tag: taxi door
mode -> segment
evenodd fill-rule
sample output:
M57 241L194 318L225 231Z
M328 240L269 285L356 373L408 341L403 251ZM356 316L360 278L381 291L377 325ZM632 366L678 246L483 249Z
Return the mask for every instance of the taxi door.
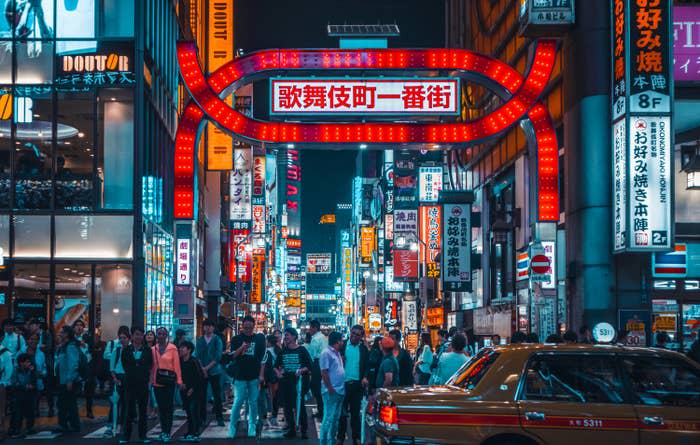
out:
M520 385L518 396L520 425L524 430L538 437L546 444L587 445L620 444L633 445L638 443L637 417L634 408L624 400L622 380L613 355L604 354L543 352L533 355L530 359Z
M620 357L623 371L626 375L636 402L634 406L638 417L640 445L675 445L700 444L700 369L680 356L641 354L637 355L629 354Z

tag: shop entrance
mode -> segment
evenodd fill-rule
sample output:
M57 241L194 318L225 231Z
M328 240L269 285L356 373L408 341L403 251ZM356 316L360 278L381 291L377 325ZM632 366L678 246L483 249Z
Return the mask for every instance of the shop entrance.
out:
M669 280L654 280L653 283L651 319L652 323L652 340L648 343L652 346L658 346L658 334L667 334L669 341L667 348L687 352L692 344L700 334L700 280L671 279Z

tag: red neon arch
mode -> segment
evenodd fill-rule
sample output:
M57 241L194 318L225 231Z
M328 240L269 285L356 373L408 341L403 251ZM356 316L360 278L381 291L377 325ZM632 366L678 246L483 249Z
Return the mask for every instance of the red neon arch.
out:
M526 78L503 62L471 51L455 49L430 49L414 50L396 49L351 51L347 50L265 50L231 61L206 78L197 60L196 48L194 42L178 42L178 59L183 78L193 98L185 108L176 136L175 177L175 218L193 218L194 154L199 132L205 116L226 131L253 140L270 143L360 143L475 143L502 132L527 115L532 120L538 143L552 137L546 127L552 128L546 109L536 104L545 87L553 68L556 51L556 42L545 40L537 42L529 72ZM305 69L427 69L459 70L479 75L505 89L512 97L490 114L479 119L464 123L424 123L420 124L378 123L352 123L330 124L265 122L252 119L236 111L218 97L223 90L252 74L264 71ZM551 181L544 181L547 186L547 206L543 206L540 198L539 220L558 220L558 208L546 210L558 200L558 187L554 188L555 200L551 195ZM548 172L553 168L558 179L556 164L545 167ZM547 162L550 156L541 158L537 160Z

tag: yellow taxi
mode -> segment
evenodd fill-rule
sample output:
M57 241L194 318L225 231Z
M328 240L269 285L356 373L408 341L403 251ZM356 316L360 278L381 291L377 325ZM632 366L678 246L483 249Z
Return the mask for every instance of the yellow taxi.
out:
M572 445L700 445L700 366L680 354L662 349L598 345L568 345L524 344L483 349L466 363L444 386L380 389L374 402L368 407L367 422L376 444L446 444L519 445L557 444Z

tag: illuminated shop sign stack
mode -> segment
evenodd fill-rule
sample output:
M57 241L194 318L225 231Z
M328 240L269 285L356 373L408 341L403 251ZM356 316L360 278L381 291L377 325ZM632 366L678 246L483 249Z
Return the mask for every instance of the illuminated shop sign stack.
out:
M613 190L613 246L614 252L670 250L673 237L673 224L671 213L673 199L672 172L673 130L671 116L673 85L671 62L671 13L672 5L670 0L613 0L612 5L612 44Z

